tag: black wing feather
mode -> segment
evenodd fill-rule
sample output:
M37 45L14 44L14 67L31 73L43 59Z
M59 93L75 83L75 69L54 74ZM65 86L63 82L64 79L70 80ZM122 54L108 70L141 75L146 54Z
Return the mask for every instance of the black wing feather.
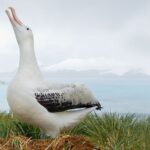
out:
M64 93L54 92L49 93L45 92L47 93L39 92L41 93L37 92L39 93L35 93L35 96L36 100L50 112L59 112L71 109L84 108L89 108L95 106L97 106L97 109L101 109L101 106L99 102L93 104L91 103L82 104L84 103L75 104L72 104L72 102L68 100L65 99L63 95L64 95Z

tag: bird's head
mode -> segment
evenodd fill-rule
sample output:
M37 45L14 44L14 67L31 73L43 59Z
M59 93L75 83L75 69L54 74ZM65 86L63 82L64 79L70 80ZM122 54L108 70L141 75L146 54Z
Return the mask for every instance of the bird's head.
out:
M33 43L33 35L31 29L27 26L22 23L18 18L16 15L15 9L13 7L9 7L6 11L7 16L8 16L11 23L13 27L16 37L17 40L19 45L22 44L29 44Z

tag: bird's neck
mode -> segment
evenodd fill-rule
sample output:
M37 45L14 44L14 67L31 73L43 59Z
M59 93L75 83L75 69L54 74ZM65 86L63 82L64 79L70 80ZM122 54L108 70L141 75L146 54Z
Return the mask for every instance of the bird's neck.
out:
M25 42L27 43L19 44L20 52L20 56L19 67L18 72L17 74L27 78L31 78L32 80L33 76L35 78L41 77L41 73L37 62L34 50L34 44L31 42Z

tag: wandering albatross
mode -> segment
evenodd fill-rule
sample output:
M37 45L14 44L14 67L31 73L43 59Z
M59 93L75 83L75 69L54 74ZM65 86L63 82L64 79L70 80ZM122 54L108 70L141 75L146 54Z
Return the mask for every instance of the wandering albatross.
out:
M72 84L51 84L46 81L43 77L38 66L35 55L34 50L34 44L33 35L31 29L23 24L18 18L15 12L15 8L9 7L6 11L7 14L14 30L15 35L19 46L20 52L20 56L19 67L15 77L10 84L8 88L7 95L7 99L12 112L21 119L26 122L37 126L41 128L46 135L54 138L59 134L61 129L71 127L77 123L82 119L89 113L97 109L101 110L101 106L99 102L92 94L89 89L82 85Z

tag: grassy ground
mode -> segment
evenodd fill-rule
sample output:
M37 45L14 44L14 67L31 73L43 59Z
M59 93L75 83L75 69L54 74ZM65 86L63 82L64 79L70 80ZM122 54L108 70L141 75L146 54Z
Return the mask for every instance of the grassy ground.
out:
M104 114L101 116L99 116L95 114L91 115L88 117L74 128L72 130L62 131L61 135L69 135L73 137L78 136L78 140L80 136L80 135L85 137L91 141L97 147L98 147L103 150L149 150L150 148L150 117L140 117L140 119L137 115L131 114L122 115L111 113L107 113L109 114ZM28 125L20 121L11 115L12 114L1 113L0 116L0 137L5 139L11 136L15 137L16 136L22 136L34 139L40 139L40 132L39 128L34 127L30 125ZM17 145L18 141L14 139L11 143L13 146L13 144Z

